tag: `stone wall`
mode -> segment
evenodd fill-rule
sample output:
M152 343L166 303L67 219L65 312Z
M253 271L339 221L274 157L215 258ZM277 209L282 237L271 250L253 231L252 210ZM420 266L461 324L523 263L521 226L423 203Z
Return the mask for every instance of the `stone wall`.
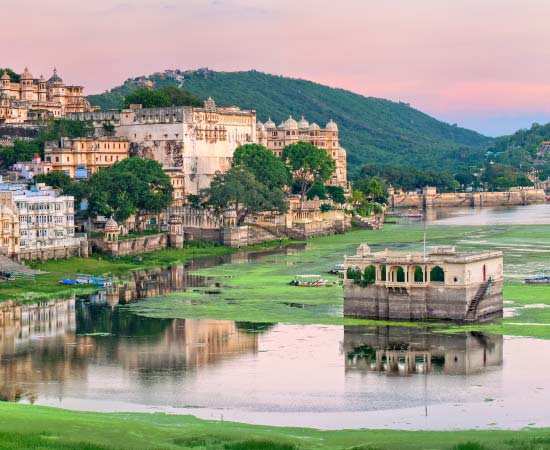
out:
M88 241L83 241L80 245L53 247L27 249L19 251L14 257L15 261L32 260L63 259L63 258L76 257L80 257L87 258L89 255Z
M416 194L395 194L390 197L389 202L391 207L415 207L419 208L428 207L470 207L509 206L545 203L546 197L544 190L540 189L518 189L505 192L484 192L462 193L439 193L434 195Z
M169 245L168 233L160 233L153 235L140 237L129 239L120 240L112 242L106 242L102 239L93 239L92 242L93 246L103 253L113 256L121 256L136 255L150 252L167 248Z
M355 317L396 320L421 320L430 319L453 320L461 321L466 319L467 310L471 300L475 297L483 283L478 283L467 286L455 287L431 282L430 286L402 288L377 285L362 287L347 279L345 287L344 300L344 315ZM502 316L503 305L502 300L502 280L492 283L480 303L477 310L477 319L489 316Z
M238 248L253 244L249 240L249 226L236 226L234 227L224 227L222 231L222 238L223 244L230 247Z

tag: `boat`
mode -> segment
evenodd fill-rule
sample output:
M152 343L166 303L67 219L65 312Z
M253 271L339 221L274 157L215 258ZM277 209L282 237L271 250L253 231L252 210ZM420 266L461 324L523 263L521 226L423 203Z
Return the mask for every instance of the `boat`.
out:
M404 217L417 219L421 219L425 216L423 216L423 212L421 209L417 211L415 211L411 209L410 209L406 211L399 211L393 210L392 213L388 214L388 215L400 217Z
M525 281L526 284L550 284L550 276L539 276L541 277L536 277L526 278Z
M100 287L108 287L112 286L112 281L110 278L83 274L77 274L76 279L64 278L59 283L66 285L78 285L89 284L94 285Z
M84 274L78 274L76 280L77 284L91 284L102 287L108 287L112 286L112 282L110 278L106 277L96 276Z
M329 281L322 279L320 275L308 274L304 275L296 275L294 279L289 283L290 285L304 287L317 287L326 286Z
M328 273L335 275L343 275L344 273L344 264L337 264L331 269L330 269Z

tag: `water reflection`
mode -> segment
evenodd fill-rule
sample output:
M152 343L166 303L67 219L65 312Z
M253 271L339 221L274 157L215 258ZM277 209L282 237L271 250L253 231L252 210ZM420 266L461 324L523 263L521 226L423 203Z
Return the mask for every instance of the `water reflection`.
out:
M17 306L10 303L1 304L0 323L0 400L18 401L25 399L34 403L42 393L63 398L64 385L77 380L86 383L91 368L117 366L138 382L148 383L159 377L177 378L186 375L190 371L246 353L258 351L258 334L245 331L254 324L239 325L231 321L189 320L179 319L173 320L151 319L138 316L120 308L113 308L108 304L99 304L94 301L72 299Z
M503 337L499 335L490 335L478 332L470 332L454 334L431 333L428 328L391 326L381 327L369 327L345 326L343 350L346 358L345 362L346 372L381 372L390 375L398 375L402 376L420 373L436 373L452 375L462 375L480 372L490 366L501 366L503 361Z

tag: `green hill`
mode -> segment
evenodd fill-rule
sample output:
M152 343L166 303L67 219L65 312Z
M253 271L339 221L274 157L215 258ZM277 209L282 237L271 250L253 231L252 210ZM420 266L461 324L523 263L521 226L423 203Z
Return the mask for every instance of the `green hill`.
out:
M342 89L337 89L304 80L271 75L255 71L237 72L216 72L205 69L185 72L169 71L129 80L123 85L103 94L88 97L92 104L106 108L119 108L124 96L136 88L138 81L151 80L156 88L167 85L177 85L185 87L204 100L211 95L219 105L236 105L242 108L257 109L258 120L265 121L270 115L277 123L291 116L298 118L304 115L308 121L324 126L331 118L339 124L341 144L348 150L348 162L351 175L356 174L362 164L371 163L388 166L427 168L444 168L454 170L482 161L487 147L491 145L492 140L473 131L454 126L435 119L405 104L356 94Z
M543 141L550 141L550 123L543 125L536 123L527 129L520 129L511 135L499 137L494 141L493 145L489 148L491 159L499 163L511 165L525 172L529 172L534 168L539 171L539 178L544 179L550 176L550 154L547 150L539 155L538 151Z

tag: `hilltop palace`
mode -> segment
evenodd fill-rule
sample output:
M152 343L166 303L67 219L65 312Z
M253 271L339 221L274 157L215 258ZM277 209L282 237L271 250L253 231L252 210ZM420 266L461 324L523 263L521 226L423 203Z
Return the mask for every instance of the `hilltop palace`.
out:
M42 76L36 80L26 67L24 71L20 76L20 82L13 82L7 73L3 73L0 77L0 122L9 123L22 123L30 119L35 120L50 116L61 119L71 112L82 112L90 109L90 105L84 96L82 86L65 85L55 68L52 76L47 80Z
M257 122L257 142L271 150L275 155L280 157L285 146L301 141L308 142L326 151L334 160L337 168L328 184L341 187L346 188L347 184L347 171L346 152L344 148L339 145L338 128L335 122L330 120L324 129L315 123L310 123L302 116L301 121L296 121L291 116L277 127L271 118L264 124Z
M336 170L329 184L343 187L347 187L346 152L339 144L337 124L330 120L325 129L304 120L297 122L291 117L277 127L270 120L266 124L256 123L256 110L243 110L234 106L219 107L210 97L201 108L188 106L142 109L140 105L131 105L130 109L73 113L67 115L71 120L93 121L97 136L111 135L130 141L130 155L154 159L161 163L164 169L173 174L179 171L185 179L184 184L186 194L196 194L202 189L208 187L212 178L216 172L225 172L230 168L234 151L239 146L250 143L259 143L270 149L275 155L280 156L284 146L300 141L307 141L325 150L336 161Z

